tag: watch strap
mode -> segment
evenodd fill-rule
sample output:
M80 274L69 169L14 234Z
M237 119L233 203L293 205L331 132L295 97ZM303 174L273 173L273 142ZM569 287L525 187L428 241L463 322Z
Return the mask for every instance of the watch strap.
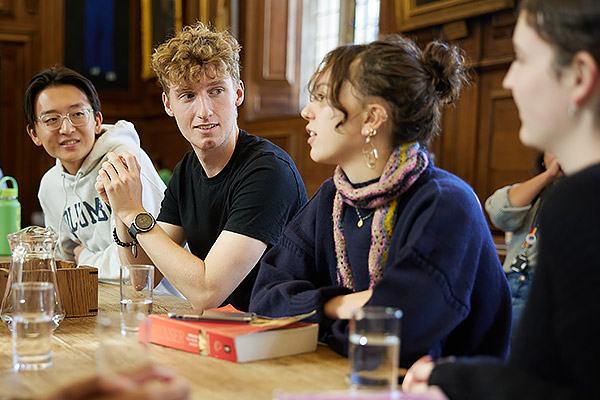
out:
M128 229L128 233L130 236L134 241L137 240L136 237L136 235L140 232L135 225L135 224L133 221L132 223Z

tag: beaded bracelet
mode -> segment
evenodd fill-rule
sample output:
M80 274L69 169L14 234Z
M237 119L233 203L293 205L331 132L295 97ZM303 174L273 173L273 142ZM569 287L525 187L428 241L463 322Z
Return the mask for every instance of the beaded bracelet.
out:
M122 242L119 238L117 234L116 228L114 228L113 231L113 238L116 244L122 247L129 247L133 248L131 250L134 257L137 258L137 245L138 243L136 239L135 239L130 242Z

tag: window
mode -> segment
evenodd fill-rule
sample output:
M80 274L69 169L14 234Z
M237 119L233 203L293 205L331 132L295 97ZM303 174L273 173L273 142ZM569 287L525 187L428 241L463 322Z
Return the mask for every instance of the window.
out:
M379 14L380 4L379 0L374 1L372 0L356 0L355 13L354 36L354 43L367 43L377 39L379 27Z
M309 79L325 55L331 50L341 44L354 43L364 43L372 41L378 37L380 0L304 0L303 5L302 28L301 79L300 109L308 102L308 94L306 87Z

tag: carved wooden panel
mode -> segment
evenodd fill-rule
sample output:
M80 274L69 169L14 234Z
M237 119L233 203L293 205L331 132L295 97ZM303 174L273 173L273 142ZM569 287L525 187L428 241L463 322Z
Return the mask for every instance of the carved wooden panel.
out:
M299 63L301 28L301 0L247 0L241 4L241 10L244 20L242 24L244 31L241 35L244 37L242 54L243 62L243 77L246 83L246 103L243 109L245 120L250 121L261 119L294 115L298 114L299 78Z
M400 31L407 31L471 17L509 8L514 6L514 0L429 0L425 1L419 0L396 0L395 4L396 16L398 23L398 27Z
M240 127L255 135L268 139L286 151L291 156L299 171L303 180L309 197L316 192L324 180L332 176L334 167L332 166L315 163L310 157L310 147L307 143L308 136L305 129L307 123L297 115L295 117L255 121L240 121Z
M12 15L14 12L14 0L0 0L0 15Z
M502 81L513 58L511 39L515 21L514 9L467 19L462 26L460 38L454 41L466 52L471 68L472 84L462 91L459 102L455 106L446 109L443 114L441 134L433 142L431 148L436 157L436 165L457 175L471 185L482 202L498 188L524 180L532 175L536 150L530 149L521 144L519 138L520 123L517 109L509 91L502 89ZM446 39L444 26L437 25L410 33L422 46L434 39Z
M8 35L0 33L0 52L2 56L0 95L1 102L0 113L0 164L5 174L12 176L16 179L19 185L19 200L22 206L22 224L27 227L32 212L39 209L37 197L37 190L39 181L44 172L52 165L52 159L46 155L45 151L36 147L27 135L25 128L26 124L22 108L24 92L30 79L33 68L32 63L32 54L33 50L32 37L28 35Z
M458 175L472 185L482 201L497 187L529 177L534 151L521 146L518 137L519 122L515 106L509 94L502 90L501 82L512 56L511 36L515 18L514 9L475 17L463 15L409 33L422 44L439 37L449 36L467 52L473 68L473 84L464 90L459 103L444 113L441 136L432 143L437 165ZM242 46L242 77L246 84L246 100L240 111L240 127L256 135L267 137L287 151L297 164L309 193L313 193L332 173L333 167L314 163L310 158L310 147L306 143L305 121L300 118L298 107L301 24L301 0L242 0L234 2L239 6L239 36ZM42 150L33 145L24 130L25 124L21 109L22 95L31 76L42 68L64 61L64 0L0 0L5 5L0 14L0 50L2 54L0 132L0 164L5 171L17 175L21 187L24 221L30 211L38 208L36 193L41 175L53 163ZM173 119L165 115L160 99L160 90L153 79L145 82L140 79L140 1L129 0L131 7L129 39L130 53L130 88L125 91L100 91L102 107L107 123L126 118L135 123L146 151L162 160L171 169L190 147L181 136ZM381 0L381 33L398 32L397 0ZM200 17L201 2L183 0L184 23L191 24Z
M441 167L459 176L470 184L473 184L475 177L475 170L477 127L478 115L472 111L477 105L479 95L476 86L469 86L462 91L460 100L455 106L451 106L445 109L442 120L440 136L435 140L436 144L433 149L437 157L436 165Z
M22 226L29 226L32 212L40 209L37 196L39 182L44 172L53 165L53 161L44 151L33 144L25 130L26 123L22 109L24 92L31 78L42 68L62 62L62 38L61 33L64 10L62 0L37 0L9 1L0 4L0 61L0 164L4 173L15 177L19 185L19 200L22 206Z
M483 75L481 80L482 94L480 113L479 136L477 168L477 176L475 188L481 199L485 199L498 188L524 180L532 175L532 168L536 153L536 150L528 148L521 144L518 133L520 126L518 113L510 92L501 88L501 83L505 73L505 69L493 70Z

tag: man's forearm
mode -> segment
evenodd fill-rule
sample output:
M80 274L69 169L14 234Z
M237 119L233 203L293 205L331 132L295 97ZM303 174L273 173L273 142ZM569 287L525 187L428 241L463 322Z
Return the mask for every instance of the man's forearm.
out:
M123 247L125 246L118 246L119 250L118 251L120 260L124 265L141 264L153 264L151 260L143 249L143 247L137 244L134 251L133 246ZM132 242L132 239L128 232L128 228L125 224L118 220L115 223L116 226L117 236L121 242L128 243Z
M158 280L164 276L188 299L194 308L203 309L207 308L212 291L206 286L206 273L204 261L187 251L177 243L157 224L151 231L137 234L138 246L138 257L134 259L131 253L125 255L127 260L136 263L149 263L155 265L156 270L155 277L155 285L158 284Z

